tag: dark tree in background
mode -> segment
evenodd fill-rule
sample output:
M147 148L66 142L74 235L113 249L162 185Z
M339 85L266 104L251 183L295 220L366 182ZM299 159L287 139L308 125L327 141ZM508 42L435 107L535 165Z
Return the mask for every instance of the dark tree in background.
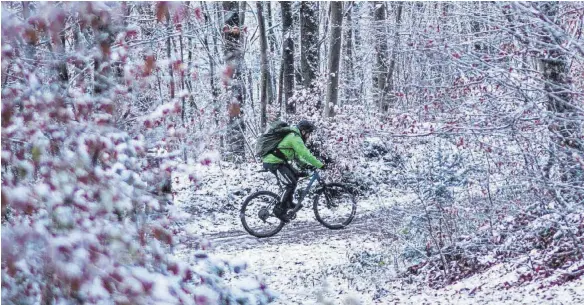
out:
M542 39L539 47L547 51L541 57L541 66L543 73L544 87L547 99L547 109L551 115L549 128L551 134L550 158L548 163L550 167L554 164L559 164L562 182L579 181L584 185L584 171L571 161L574 152L584 153L584 143L581 138L583 133L581 118L578 114L577 107L572 97L569 73L569 56L561 45L565 43L565 38L560 36L548 27L544 27L541 35ZM559 25L558 15L560 6L555 2L546 2L540 4L539 8L543 14L544 22L555 25ZM546 174L549 178L550 168L546 168ZM570 190L566 190L562 193L571 192Z
M346 20L344 28L343 49L343 54L342 71L340 77L346 80L344 85L345 93L344 95L346 100L352 102L357 98L356 81L355 83L356 74L354 64L354 37L353 33L355 25L353 22L353 12L355 4L353 1L347 3L348 8L346 10Z
M280 1L281 8L282 28L282 58L281 65L279 98L285 107L286 113L290 114L295 113L296 109L295 102L290 100L294 92L294 79L295 75L294 68L294 42L292 36L292 32L293 20L292 15L291 2Z
M328 78L327 85L326 102L324 112L325 117L330 117L335 115L334 106L338 104L338 98L339 92L338 88L339 84L340 60L341 56L342 36L343 6L343 2L338 1L330 2L331 8L330 35L328 61Z
M258 23L260 39L261 72L260 81L260 125L262 130L266 127L267 121L267 115L266 108L269 100L271 100L271 96L269 94L269 75L268 58L267 54L268 50L265 25L264 15L263 10L263 3L257 2L257 9Z
M300 4L300 18L301 40L301 61L302 81L304 88L311 88L315 80L318 69L318 63L319 59L318 52L318 32L319 24L318 26L317 2L303 1Z
M375 21L374 25L375 31L375 45L376 63L373 75L373 84L375 89L374 93L375 99L381 111L383 112L387 111L388 87L388 41L387 30L385 22L386 18L386 2L374 2L374 8L373 6Z
M393 3L394 4L395 16L396 20L395 24L393 40L393 45L388 69L387 78L385 86L387 86L387 95L382 100L382 106L381 108L382 112L387 112L392 105L397 101L394 91L395 90L394 83L394 76L396 68L396 60L400 42L400 25L402 21L401 19L403 6L403 2L397 2Z

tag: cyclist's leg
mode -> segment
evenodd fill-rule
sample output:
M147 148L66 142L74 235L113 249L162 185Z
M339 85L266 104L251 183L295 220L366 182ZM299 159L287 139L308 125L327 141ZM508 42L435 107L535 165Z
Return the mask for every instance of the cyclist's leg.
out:
M274 163L276 164L268 163L263 163L263 168L268 171L275 175L278 184L280 187L280 179L278 175L278 169L281 165L282 164Z
M263 168L269 171L275 175L279 185L281 182L285 184L283 180L285 180L285 178L280 178L283 174L279 174L279 170L278 170L282 165L283 164L279 164L263 163ZM285 221L284 217L286 212L286 208L285 206L281 206L281 203L283 199L281 198L279 203L275 205L275 206L273 210L274 214L279 218ZM286 185L284 185L285 189L286 192L287 190Z
M284 208L293 208L293 195L296 188L298 179L296 174L289 164L285 163L286 164L281 164L278 168L278 172L280 175L282 183L284 184L285 190L282 200L282 203L285 204Z
M279 166L279 164L265 163L263 163L263 168L268 171L276 175L276 171Z

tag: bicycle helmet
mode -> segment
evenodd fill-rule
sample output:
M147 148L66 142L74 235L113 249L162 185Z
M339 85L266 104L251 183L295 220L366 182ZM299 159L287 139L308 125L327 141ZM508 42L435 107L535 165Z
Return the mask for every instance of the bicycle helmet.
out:
M310 133L316 130L316 126L311 122L306 120L302 120L297 124L297 127L300 131L304 131Z

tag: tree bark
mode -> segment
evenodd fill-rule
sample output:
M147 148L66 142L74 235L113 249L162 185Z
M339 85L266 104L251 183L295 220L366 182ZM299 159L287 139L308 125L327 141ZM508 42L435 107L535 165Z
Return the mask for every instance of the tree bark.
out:
M253 98L251 78L250 72L245 61L242 55L240 63L241 78L242 90L242 106L247 101L251 102L252 109L253 107ZM244 53L246 46L246 41L244 38L243 32L245 21L245 13L247 4L244 0L239 2L239 16L240 44L240 48Z
M241 37L239 13L239 6L237 2L230 1L222 3L225 16L225 28L223 34L225 43L224 48L224 54L227 67L227 74L232 76L226 79L231 96L228 106L228 120L229 124L226 138L227 142L227 152L234 157L244 157L245 153L245 141L243 131L246 129L243 121L243 91L242 70L241 72L243 58L241 48ZM229 156L228 159L234 159Z
M258 2L256 3L257 9L257 14L259 27L260 43L260 51L261 71L260 94L260 125L262 130L264 130L266 126L267 122L267 101L269 96L268 89L268 72L269 74L268 68L267 45L267 41L263 9L263 3Z
M387 59L388 55L387 33L385 24L386 16L386 8L385 3L376 1L374 10L376 35L375 40L376 41L375 50L377 59L376 62L376 66L374 70L373 80L375 91L374 95L381 111L386 111L384 110L387 106L386 95L388 75Z
M283 83L284 77L284 61L282 60L281 62L279 75L278 78L279 89L277 99L278 97L278 111L277 115L279 119L280 118L283 104L282 103L283 99L283 95L284 81Z
M327 91L325 108L324 113L326 117L331 117L335 115L334 107L338 102L339 65L340 65L342 34L342 23L343 17L342 13L343 7L343 2L334 1L336 2L331 2L331 14L330 39L328 73Z
M67 67L67 63L65 59L60 59L57 68L58 73L60 81L62 82L62 86L65 88L67 87L69 80L69 75ZM59 42L60 44L57 49L59 54L60 52L60 56L64 57L66 53L66 44L65 31L62 31L59 35Z
M541 59L541 63L545 82L544 87L547 97L547 110L555 114L550 121L549 129L552 134L552 143L556 148L552 150L556 153L550 157L559 161L562 182L574 185L584 185L584 171L573 161L573 155L584 153L584 144L582 140L581 116L574 104L570 93L568 56L562 48L562 42L547 27L543 36L541 48L547 50L547 54ZM554 2L543 2L540 7L541 11L551 22L555 22L558 11L558 4ZM550 160L551 164L556 163Z
M301 45L301 61L302 83L305 88L312 88L318 69L318 27L316 6L315 2L302 1L300 8Z
M31 59L35 57L36 49L35 44L36 42L29 38L27 42L27 46L25 48L27 57ZM22 10L23 16L26 22L30 16L30 2L28 1L22 1Z
M269 62L269 73L268 77L269 81L269 91L270 99L268 99L268 104L272 104L274 100L276 100L277 91L276 79L275 75L276 75L275 61L276 55L275 57L276 47L276 41L274 32L272 28L272 14L271 1L267 1L267 33L269 44L270 51Z
M345 98L349 100L353 100L356 96L356 90L354 65L353 46L353 22L352 17L354 2L351 1L346 4L350 6L349 7L346 17L346 28L344 42L344 62L343 67L344 75L346 75L346 81Z
M283 90L283 99L282 101L285 106L286 112L288 114L293 114L296 110L296 105L291 100L294 88L294 44L292 37L292 25L293 23L291 7L291 3L287 2L281 1L282 23L282 39L283 43L282 56L282 63L283 77L281 90Z
M167 34L166 53L168 61L169 61L168 66L169 73L170 77L170 100L174 99L175 95L175 85L173 69L171 59L171 33L172 29L169 10L166 10L167 28Z
M214 23L211 17L212 11L219 11L219 5L217 2L213 3L212 10L209 10L206 1L200 1L204 9L204 16L206 28L207 28L203 42L207 50L208 58L210 65L210 86L213 98L213 114L215 123L215 127L219 128L220 118L220 111L221 105L218 98L219 94L219 90L216 83L216 75L215 68L217 64L216 59L220 58L217 46L217 35L212 35L213 53L211 53L211 48L209 44L208 33L209 29L214 29ZM220 146L223 150L225 147L225 140L223 134L220 137ZM216 17L220 17L220 15L216 15Z
M187 77L185 77L185 84L189 93L189 106L192 110L192 113L195 113L197 107L193 95L193 83L192 79L193 67L193 50L195 46L193 42L193 38L189 36L187 40L187 60L188 64L187 69ZM191 32L193 27L192 22L188 22L188 28ZM207 54L209 54L208 44L205 46L207 50ZM202 40L207 41L206 34ZM187 2L187 7L190 8L190 2Z
M301 0L300 3L296 2L291 2L292 4L291 8L291 12L293 12L292 17L293 23L294 31L291 35L293 39L294 45L294 50L301 50L301 43L300 18L300 14L296 13L295 12L300 10L300 6L302 2ZM295 86L302 86L302 71L298 62L294 70L295 76Z
M389 106L395 104L397 99L395 95L391 93L394 89L394 82L393 77L395 69L397 50L399 48L400 38L399 34L403 4L403 2L398 2L396 10L396 20L394 40L394 45L392 50L390 62L387 75L387 79L386 84L387 88L385 92L385 99L382 101L386 102L382 105L382 112L386 113L389 109Z
M355 90L359 103L364 104L365 98L365 83L364 81L365 77L365 73L363 67L359 67L355 69L356 84L357 88ZM360 22L354 22L356 23L352 26L354 43L356 52L360 47L363 43L361 24ZM354 2L354 10L356 10L355 15L359 17L363 9L363 6L368 7L362 2ZM356 66L358 66L361 61L358 51L354 55L354 57Z

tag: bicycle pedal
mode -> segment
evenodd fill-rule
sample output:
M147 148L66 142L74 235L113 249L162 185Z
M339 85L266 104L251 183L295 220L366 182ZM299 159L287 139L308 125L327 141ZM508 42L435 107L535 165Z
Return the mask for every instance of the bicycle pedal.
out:
M296 218L296 213L292 212L294 211L290 211L286 214L286 218L288 221L293 220Z

